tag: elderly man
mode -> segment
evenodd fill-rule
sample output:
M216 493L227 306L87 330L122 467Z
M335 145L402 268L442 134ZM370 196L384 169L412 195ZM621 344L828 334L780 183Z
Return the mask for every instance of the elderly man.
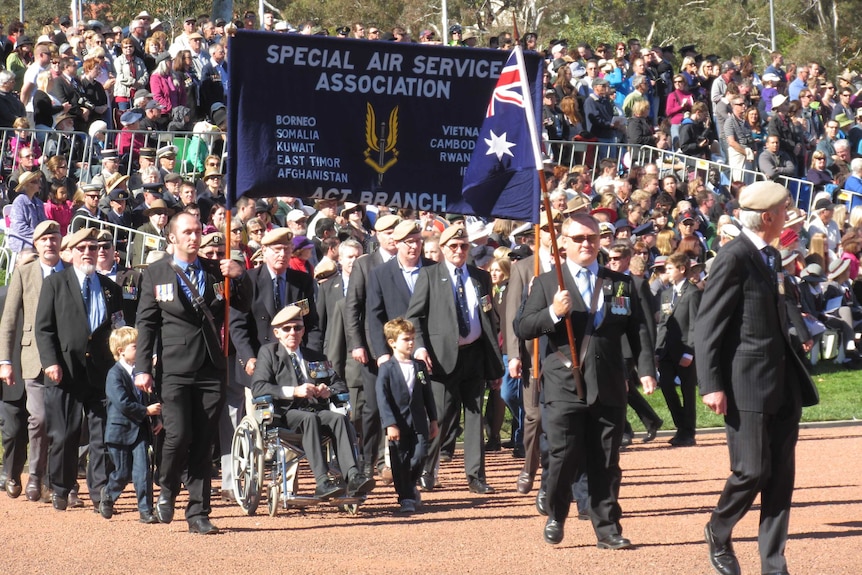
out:
M843 187L845 190L856 193L858 195L862 194L862 158L856 158L851 161L850 166L851 175L847 179Z
M99 505L99 494L107 482L108 453L104 443L105 411L105 381L107 373L114 361L108 345L108 338L112 329L125 325L122 308L122 292L119 286L108 278L95 272L98 249L96 229L82 228L70 236L67 243L72 255L72 267L44 278L36 313L35 336L45 377L44 400L50 445L48 459L53 505L56 510L65 510L76 481L78 465L78 447L83 416L87 416L89 438L88 493L96 509Z
M841 232L837 223L833 220L834 210L834 205L827 197L819 200L815 203L812 216L808 223L807 229L809 237L815 233L823 233L826 237L828 250L835 252L841 240Z
M287 306L278 313L271 322L277 342L267 344L261 347L259 360L252 375L251 387L254 396L271 395L277 402L283 424L301 433L303 447L317 484L314 496L326 500L346 493L350 497L365 495L374 488L374 480L359 471L353 451L354 436L348 418L344 415L328 410L328 400L333 393L346 392L346 385L323 354L301 346L304 329L301 307ZM333 438L336 455L346 486L330 478L326 461L322 457L322 437L324 433Z
M496 491L486 483L483 438L482 406L485 381L501 379L503 372L502 354L497 341L498 328L491 304L491 280L487 272L466 264L469 247L467 230L461 225L453 224L441 234L440 244L444 259L438 265L422 267L405 316L416 326L416 358L425 362L432 379L431 384L441 424L441 432L432 441L427 462L420 481L420 487L425 490L433 489L441 443L460 419L461 405L464 405L464 461L469 490L474 493L489 494Z
M560 290L555 272L544 273L534 281L517 328L524 338L548 337L543 360L545 406L542 423L548 440L549 466L546 486L548 519L544 529L546 543L557 544L562 541L571 500L571 486L579 467L587 473L591 516L599 548L616 550L630 547L632 542L621 535L619 493L621 474L619 459L627 402L626 373L620 337L626 335L645 393L652 393L656 386L651 332L645 320L649 304L642 300L630 277L598 266L599 225L592 216L577 213L563 225L562 236L566 257L563 272L566 289ZM572 363L580 357L584 393L577 390ZM566 332L566 316L574 329L575 343L586 349L569 349Z
M777 574L788 572L785 553L795 472L795 452L802 407L818 403L818 393L801 360L794 351L788 329L780 254L769 244L779 237L786 220L787 190L775 182L758 182L744 188L739 197L742 234L720 250L712 266L695 327L695 353L699 388L705 404L714 412L725 417L728 448L732 472L705 529L711 567L720 575L738 575L741 571L732 546L732 532L760 493L761 503L758 539L762 573Z
M0 326L0 379L5 388L2 393L3 402L15 408L3 413L4 463L3 474L14 481L11 485L7 479L6 487L20 486L20 476L26 456L29 463L29 478L24 492L29 501L38 501L42 495L42 484L47 478L48 439L44 398L45 382L34 334L37 305L44 278L64 268L60 258L60 225L52 220L46 220L35 228L33 240L38 258L27 263L17 265L8 288ZM20 355L20 375L24 381L16 381L13 363L16 353ZM16 328L20 321L22 328L20 339ZM23 451L29 437L29 455ZM23 424L27 422L26 433Z
M213 534L219 531L209 520L211 487L211 453L218 415L222 407L227 365L222 347L221 331L225 310L223 287L225 278L232 280L230 305L242 313L249 308L243 295L244 271L239 263L227 259L216 262L198 257L202 226L194 216L181 212L170 221L168 238L173 247L172 256L163 258L149 266L143 275L137 321L139 334L135 370L135 386L149 393L153 391L154 355L157 354L162 375L161 388L165 434L159 483L161 490L155 512L160 522L169 523L173 520L175 503L182 481L190 492L186 515L190 533Z

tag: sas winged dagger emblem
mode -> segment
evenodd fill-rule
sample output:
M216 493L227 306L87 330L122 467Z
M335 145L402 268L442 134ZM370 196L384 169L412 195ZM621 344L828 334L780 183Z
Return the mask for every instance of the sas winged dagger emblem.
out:
M397 162L398 154L396 147L398 136L398 113L399 107L395 106L389 115L389 122L380 122L378 127L375 111L370 102L367 103L366 124L365 128L367 147L364 153L366 163L378 173L379 183L382 184L384 173L388 170ZM393 156L387 161L385 156L389 153ZM372 158L373 152L377 152L377 159Z

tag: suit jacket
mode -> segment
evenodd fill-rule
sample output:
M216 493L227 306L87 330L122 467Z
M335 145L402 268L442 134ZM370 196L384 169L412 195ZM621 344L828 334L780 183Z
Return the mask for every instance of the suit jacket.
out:
M312 402L303 398L293 398L292 393L286 394L284 387L294 388L304 383L298 381L287 349L278 342L264 344L260 349L251 382L253 397L259 397L270 394L279 404L289 409L297 409L308 408ZM347 392L347 385L337 372L324 377L310 378L310 382L315 384L326 383L332 390L332 394ZM309 362L316 362L327 361L326 355L304 347L300 349L307 372Z
M371 352L369 343L370 339L366 318L366 307L368 283L371 270L383 263L382 252L378 250L372 254L362 256L355 261L351 274L344 310L345 327L348 353L357 348L364 348Z
M21 373L21 346L12 346L11 354L5 357L5 361L9 361L12 367L15 383L10 386L0 382L0 400L7 402L19 401L25 398L25 386L24 379ZM15 325L11 326L11 336L5 336L15 341L21 341L23 321L19 314L14 314L17 319ZM5 308L5 305L8 293L8 286L0 286L0 309ZM5 319L5 313L0 320ZM0 334L0 338L4 337Z
M659 319L656 353L657 357L678 364L685 353L694 356L695 329L697 314L702 295L699 289L686 280L682 286L676 302L672 305L674 290L673 286L664 289L661 294L660 321Z
M416 327L416 348L426 348L430 355L435 369L435 376L451 374L455 369L459 353L456 303L448 268L444 263L422 268L418 277L406 316ZM492 380L501 377L503 373L502 354L497 340L498 322L492 309L484 310L480 302L477 309L482 332L478 341L482 346L482 357L476 359L482 362L483 379ZM484 296L491 298L491 282L489 273L467 264L468 273L479 300Z
M58 365L62 368L62 379L60 387L79 396L104 397L105 378L114 361L108 343L111 330L124 324L122 312L122 293L120 287L108 278L99 274L93 274L99 284L105 301L106 313L104 321L90 334L88 317L74 267L69 267L44 279L36 314L36 339L42 368Z
M262 345L276 341L272 332L271 321L278 311L275 307L272 279L266 265L247 271L246 292L244 296L249 305L248 312L232 314L230 321L230 334L236 350L238 359L242 365L251 359L256 357ZM285 273L285 291L284 302L289 303L308 298L309 312L304 318L305 337L308 347L318 351L322 344L317 310L314 300L314 281L310 275L288 269Z
M383 326L386 322L399 316L403 317L407 311L411 298L411 294L402 273L396 256L387 262L371 270L368 279L366 306L366 312L369 340L372 355L376 358L390 353L383 330ZM424 267L435 264L435 262L421 258L421 266Z
M800 359L793 352L784 316L787 309L780 305L774 272L769 270L760 253L748 237L743 234L723 247L714 261L702 300L696 327L695 350L698 380L701 395L723 390L728 397L728 415L737 410L773 414L782 407L789 386L791 392L800 397L803 405L812 405L818 402L817 390Z
M316 305L319 324L319 330L322 335L323 345L323 354L331 360L337 373L344 374L348 381L353 381L346 371L348 354L344 322L344 308L345 298L343 290L344 280L340 272L318 286L317 300Z
M602 321L594 330L587 344L587 349L582 352L589 313L589 302L584 302L567 264L563 271L565 286L570 293L572 304L571 315L577 352L583 359L581 363L587 404L600 404L613 407L625 407L627 403L626 370L623 359L621 337L627 336L638 373L645 376L655 374L652 342L648 325L644 318L648 304L642 301L629 276L599 266L595 289L603 291L599 302L603 307ZM546 401L579 402L571 370L562 361L571 361L565 321L554 322L548 309L558 288L556 272L548 272L538 277L534 282L520 321L519 330L526 337L547 336L547 344L543 351L543 387ZM613 314L612 309L613 298L618 295L629 298L626 314Z
M222 348L221 331L214 333L204 315L195 309L183 291L181 281L172 267L168 256L152 264L144 271L140 290L136 326L139 331L136 360L136 372L153 374L153 354L158 353L162 374L194 374L208 361L219 370L226 370L226 361ZM219 262L199 257L198 261L205 273L205 289L201 295L214 318L216 330L221 330L225 317L225 302L220 296L224 278L220 271ZM248 278L244 275L232 281L230 302L237 314L248 310L248 304L243 287Z
M43 282L41 265L37 259L16 267L9 284L2 316L0 320L0 360L12 360L15 347L20 346L20 354L21 376L27 379L35 379L40 375L42 368L35 336L36 311ZM19 319L23 319L21 338L16 340L15 331Z
M118 361L108 372L105 387L107 399L107 417L104 442L126 446L134 445L142 431L147 432L149 423L147 416L147 410L135 387L131 376Z
M417 434L427 438L429 434L429 421L437 420L436 406L430 384L430 379L422 361L413 360L416 377L413 393L411 395L397 360L394 357L380 366L376 385L377 399L383 428L396 424L402 433L412 429Z

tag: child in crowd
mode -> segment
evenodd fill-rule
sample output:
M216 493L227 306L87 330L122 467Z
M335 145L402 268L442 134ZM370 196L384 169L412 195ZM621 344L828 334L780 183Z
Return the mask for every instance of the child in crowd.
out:
M110 474L107 485L102 489L99 513L108 520L114 514L114 504L131 478L134 484L141 523L150 524L159 523L153 512L153 491L152 474L147 458L148 447L151 443L150 417L161 415L161 403L144 404L148 395L142 396L133 383L132 374L135 362L137 330L131 327L120 327L112 332L109 341L110 350L117 362L109 371L106 382L107 414L105 441L115 468ZM161 429L161 422L153 424L152 433L157 434Z
M429 378L424 363L413 359L415 329L411 322L399 317L384 324L384 334L393 354L391 359L380 366L376 389L382 424L386 431L390 451L393 480L400 504L400 512L406 514L413 513L422 502L416 484L421 474L428 450L429 443L438 433L437 413Z
M68 199L68 193L66 185L63 181L56 180L50 184L49 202L44 203L44 210L47 218L59 222L61 236L65 236L72 218L74 210L72 201Z

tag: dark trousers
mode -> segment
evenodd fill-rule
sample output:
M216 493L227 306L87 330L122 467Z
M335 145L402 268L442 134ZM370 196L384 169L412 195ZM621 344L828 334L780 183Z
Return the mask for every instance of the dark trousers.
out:
M548 494L549 518L564 522L567 518L572 498L572 486L581 465L586 470L590 505L594 530L599 539L622 533L620 522L621 510L618 500L621 477L621 470L619 466L619 448L621 443L625 413L625 407L609 407L596 404L588 406L580 402L549 402L545 405L543 426L547 437L548 447L548 471L545 487Z
M364 404L362 408L362 453L364 465L373 469L377 462L380 453L381 437L381 420L377 403L376 384L378 369L375 361L369 357L369 363L360 367L361 379L363 383L363 390Z
M3 453L3 473L8 477L19 481L27 458L28 432L27 428L28 414L26 407L26 397L11 401L0 401L0 429L2 433Z
M393 481L399 503L406 499L416 500L416 485L422 473L427 455L427 439L422 436L417 436L413 430L401 430L399 441L388 441Z
M662 359L659 363L659 386L663 394L677 430L677 435L682 438L694 438L696 431L696 413L697 379L694 360L688 367L681 367L677 362ZM674 379L678 376L681 382L680 389L682 396L682 402Z
M80 399L71 393L57 386L45 386L45 405L50 443L48 459L48 465L51 487L56 494L65 498L76 484L79 454L78 450L84 414L87 418L88 446L89 460L87 470L87 485L91 501L98 504L102 487L106 486L109 469L109 457L104 441L106 414L105 400L96 398Z
M628 404L632 409L646 428L654 427L658 427L660 419L657 414L646 399L642 396L638 388L639 382L639 378L631 358L626 358L625 361L628 368L629 378L627 389L627 400ZM627 434L632 432L630 424L626 421L625 425Z
M148 459L148 444L142 432L137 441L131 446L108 444L108 450L115 469L110 474L104 494L113 502L117 500L131 479L135 489L138 511L152 513L153 509L153 489L152 474Z
M218 420L224 401L225 373L212 366L206 366L196 374L165 374L162 379L161 393L162 401L162 414L165 436L161 454L160 479L161 494L175 501L183 480L189 492L189 501L185 514L187 521L199 516L208 516L211 510L210 505L213 442L217 432Z
M302 435L302 446L315 479L318 484L322 484L328 476L328 463L323 456L322 443L324 435L332 438L337 460L344 479L348 480L357 471L352 430L350 422L347 416L331 411L307 411L296 409L288 409L282 416L287 427Z
M465 470L467 478L485 481L483 426L482 407L485 382L483 378L481 357L476 356L481 349L480 345L474 344L461 348L455 368L449 376L439 379L432 375L432 389L435 400L440 428L440 433L432 440L424 472L432 476L438 461L442 441L449 436L450 430L458 424L462 404L464 408L464 452Z
M789 401L776 415L751 412L738 412L726 417L726 432L732 472L725 485L710 521L715 538L720 544L730 541L734 527L750 508L759 492L762 497L758 541L763 573L787 571L784 553L788 531L790 509L795 478L795 447L797 443L801 408L796 401Z

